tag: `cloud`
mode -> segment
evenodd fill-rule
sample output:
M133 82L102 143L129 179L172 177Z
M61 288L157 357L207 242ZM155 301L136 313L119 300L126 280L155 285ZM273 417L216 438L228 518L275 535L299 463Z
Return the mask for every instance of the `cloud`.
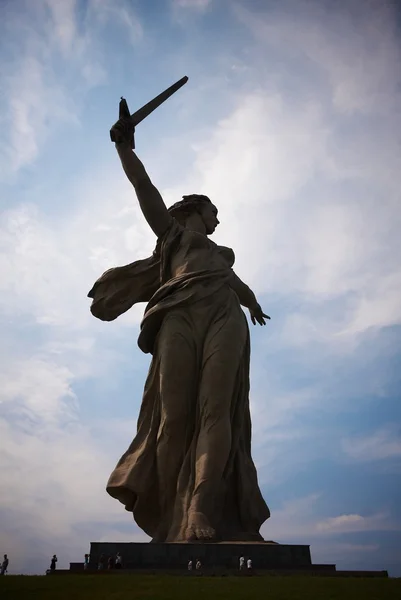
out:
M73 51L73 45L76 40L77 32L76 14L75 13L77 4L75 0L67 0L62 2L58 1L44 0L42 4L45 9L50 12L52 20L53 27L50 33L53 37L63 53L68 57Z
M342 7L334 6L327 2L317 3L301 1L289 11L282 7L267 11L263 10L250 10L245 3L237 3L234 9L238 19L249 29L262 46L280 48L281 53L304 62L304 71L309 65L319 67L327 78L332 91L331 98L336 110L347 115L358 113L385 113L396 108L395 99L399 92L398 88L399 74L398 64L400 55L395 18L395 7L392 2L375 0L368 5L357 0Z
M168 204L188 185L216 197L222 219L219 241L234 246L238 257L238 271L262 296L278 290L282 299L296 293L310 303L306 313L295 312L287 325L289 332L299 319L313 323L312 333L326 344L349 323L349 312L337 323L325 314L326 303L355 292L354 273L361 286L360 270L368 267L364 261L363 243L350 215L354 209L340 201L339 207L320 206L320 194L308 196L308 212L298 196L312 180L316 171L325 169L330 135L323 114L314 102L299 105L297 111L291 110L283 97L266 93L239 96L236 109L218 124L208 144L198 149L193 169L179 186L164 191ZM64 406L74 407L71 384L82 373L92 377L100 360L96 339L102 326L89 315L86 294L93 280L106 268L150 253L154 241L137 209L133 205L132 190L118 177L117 166L90 171L75 191L78 197L86 200L58 218L48 218L35 206L20 206L3 214L3 303L9 317L27 316L46 329L49 338L44 357L37 357L28 364L18 362L7 374L9 399L19 397L27 375L16 385L16 372L31 373L29 397L23 410L65 415ZM286 393L277 381L270 389L262 388L271 399L268 412L262 400L253 402L255 454L264 482L277 481L277 475L288 477L295 464L307 463L310 450L301 451L302 441L308 434L307 427L297 425L296 417L322 400L314 387ZM33 473L46 457L56 436L60 437L54 456L68 455L68 446L74 443L95 473L97 459L106 465L106 458L88 432L78 427L76 437L61 433L59 424L37 447L10 426L4 430L5 440L13 437L30 450L30 467ZM48 471L58 486L43 485L52 499L57 486L70 498L73 510L79 511L79 503L104 494L102 480L79 470L76 478L86 480L82 491L68 474L76 469L77 455L58 462L60 475L52 465ZM314 526L312 516L300 525L295 509L288 508L274 515L274 523L268 535L281 541L295 535L302 536L331 530L328 525ZM115 322L106 335L111 336L138 320L139 312ZM59 531L67 534L74 519L71 511L66 512ZM43 398L43 406L36 405L35 389L43 387L49 390ZM69 364L74 348L85 365ZM73 348L73 338L78 332L83 345ZM37 498L35 485L30 483L29 496ZM307 341L301 331L298 344L301 349ZM295 459L291 450L298 441L300 450ZM13 494L18 498L22 493L14 481ZM362 247L350 258L350 252L358 243ZM106 504L100 504L99 513L106 513ZM316 318L318 306L322 310L319 322ZM314 498L307 498L306 502L313 506ZM290 332L284 343L291 344ZM157 163L153 170L157 183ZM118 199L111 206L110 197ZM334 252L336 242L341 251ZM62 190L67 197L71 190Z
M384 512L363 516L359 514L344 514L333 517L325 517L328 499L321 491L306 495L282 502L280 506L275 508L270 519L261 527L263 538L285 544L309 544L313 564L336 564L337 569L370 569L374 570L387 569L392 573L397 573L398 565L394 556L394 550L398 547L399 525L391 516ZM395 542L390 542L392 536Z
M300 344L317 340L338 346L374 327L379 328L400 323L401 283L395 258L401 249L398 233L399 212L396 207L392 173L388 173L382 185L390 187L378 216L374 202L366 202L362 192L371 180L370 162L375 162L374 178L388 162L388 153L369 158L369 165L361 172L358 156L366 154L366 135L361 136L357 147L347 159L347 172L342 169L348 142L340 120L337 126L329 119L320 101L301 98L297 106L293 106L292 99L277 92L259 90L249 94L238 95L235 110L220 121L208 141L196 147L194 164L180 185L165 192L168 202L175 200L187 186L208 192L219 205L222 222L218 236L222 243L233 245L236 251L238 273L247 273L247 279L259 294L277 293L282 297L294 294L304 299L303 306L295 312L289 312L284 323L283 334L288 344ZM334 193L333 189L345 178L352 187L352 192ZM342 305L342 316L338 318L339 310L331 314L326 305L332 298ZM92 256L99 257L106 252L106 244L91 249ZM307 45L307 37L303 35L295 37L297 45ZM334 41L330 36L323 47L332 48ZM317 306L325 307L317 322ZM387 134L392 144L396 135L394 131ZM282 25L285 32L289 26L287 16ZM316 28L318 24L312 20L308 26ZM156 184L158 167L156 163L154 170ZM135 229L140 220L131 223ZM353 163L358 175L353 174Z
M274 294L282 298L294 295L301 300L297 312L288 312L283 333L286 343L305 345L309 340L339 347L345 346L371 328L380 328L401 323L401 282L396 258L401 252L401 245L398 233L400 214L395 202L399 192L393 190L393 176L389 177L379 216L373 201L367 202L363 189L376 180L368 168L356 178L349 178L350 192L342 185L342 175L333 180L330 165L342 160L338 148L345 142L341 130L333 130L321 109L313 102L300 103L297 108L290 108L283 97L262 93L239 98L236 110L221 122L205 146L199 148L192 172L188 177L188 185L207 193L214 199L219 208L222 224L217 235L222 243L234 246L237 256L237 273L246 273L247 281L258 294ZM333 193L337 185L342 187L341 193ZM177 195L178 190L172 190L169 198ZM362 138L360 148L363 153L364 142ZM386 155L382 161L384 167L387 160Z
M5 168L14 173L23 166L31 163L37 158L39 151L39 146L45 142L48 136L50 128L49 124L64 121L74 124L75 120L73 105L64 97L63 92L58 82L49 80L45 75L45 70L40 61L34 56L27 55L18 62L18 66L14 65L15 72L5 76L8 102L6 129L9 133L7 144L2 147Z
M27 360L14 360L4 375L0 377L1 387L0 402L7 411L7 406L12 407L12 413L32 423L38 420L48 423L57 422L61 416L71 419L75 405L76 397L70 386L73 375L68 368L54 364L38 357L34 357Z
M368 437L333 439L332 430L308 422L308 416L341 410L336 394L349 404L350 390L377 392L369 375L342 394L341 368L345 360L350 370L363 361L367 346L374 357L382 346L365 342L372 329L377 333L400 322L401 291L398 258L401 252L398 176L400 169L397 77L389 77L398 64L398 53L386 12L380 13L375 31L371 13L349 25L341 14L333 19L321 8L298 19L283 10L266 18L248 11L237 13L252 34L242 56L223 56L216 65L240 64L234 83L219 75L194 87L190 108L181 106L176 120L188 125L187 131L174 131L166 144L142 146L140 154L169 205L187 191L207 192L218 206L222 223L214 239L235 249L237 273L254 288L273 320L267 331L252 330L252 405L255 458L262 483L278 487L302 467L313 475L313 460L328 458L339 446L352 461L394 459L400 455L396 431L385 428ZM133 192L110 153L95 164L80 147L75 153L83 168L47 185L46 195L57 198L57 209L48 209L39 189L31 185L24 201L23 182L12 189L13 206L2 214L0 225L0 305L5 329L1 386L2 471L4 478L5 539L21 565L31 565L26 539L46 557L63 545L65 557L81 557L88 539L143 539L128 516L104 491L105 480L119 455L122 441L132 436L137 405L130 409L129 419L99 418L96 398L82 392L85 382L95 379L99 388L119 379L125 364L139 362L131 350L143 305L109 325L91 318L86 292L105 269L151 254L155 241L137 206ZM38 3L24 15L12 14L17 39L25 41L6 67L8 142L3 148L3 163L18 179L22 167L35 163L63 123L77 128L84 103L83 95L110 76L98 51L99 33L112 23L133 45L143 38L141 22L128 6L92 1L83 22L78 21L73 2ZM289 491L262 531L267 539L327 542L333 536L395 529L393 516L383 512L365 515L354 505L340 514L330 510L328 499L318 492L284 503ZM374 546L350 539L345 552L375 553ZM180 7L198 15L209 3L202 2ZM186 65L196 67L196 56L189 56ZM58 60L45 63L44 51ZM294 376L295 367L305 372Z
M213 0L173 0L173 8L178 9L188 9L202 12L206 10L211 4Z
M135 13L127 3L121 2L118 9L110 2L91 0L84 11L78 11L77 4L74 0L39 0L38 2L26 4L23 11L17 9L17 5L8 8L2 31L7 44L1 71L4 90L2 99L3 127L7 134L0 148L3 176L6 181L12 178L23 167L29 166L40 156L40 152L63 126L78 127L86 94L95 87L105 83L108 77L102 62L106 63L102 46L103 30L116 22L133 43L137 44L142 36L142 27Z
M111 182L105 170L103 189L98 177L98 186L93 194L86 194L86 183L78 194L91 199L76 209L55 219L51 219L40 211L37 206L23 204L4 212L0 220L1 239L0 246L0 262L2 271L0 304L4 307L4 314L10 317L25 315L45 326L57 326L93 330L95 322L89 311L90 302L86 295L96 279L109 267L132 262L132 257L146 256L146 245L150 255L152 246L152 236L146 241L145 225L138 223L135 210L131 222L126 218L133 208L132 192L127 185ZM125 318L136 323L143 306ZM109 198L114 195L118 198L112 205ZM92 174L88 175L88 188L90 187Z
M90 0L90 18L97 18L102 24L107 26L110 23L117 23L128 36L130 43L136 47L143 38L143 27L136 13L132 8L132 4L124 0L116 6L112 0Z
M358 514L345 514L323 520L316 523L316 532L322 532L345 533L367 531L377 531L394 530L394 524L389 519L389 515L382 513L371 515L365 517Z
M281 102L283 116L266 103L264 112L256 110L261 140L263 133L264 115L270 115L277 128L277 138L272 137L272 126L264 130L273 149L254 138L247 146L260 169L251 176L253 204L247 200L250 209L256 212L254 179L265 182L265 193L257 192L260 226L255 231L258 235L265 224L261 211L268 211L264 255L253 262L261 265L260 272L269 274L268 292L296 293L311 304L288 316L286 325L289 331L296 325L294 344L318 340L335 345L345 345L371 328L380 328L400 323L401 283L397 257L401 251L398 232L400 226L399 189L394 185L400 168L399 153L395 150L399 142L400 118L393 100L399 96L399 50L390 3L372 3L369 10L355 2L352 9L362 18L356 20L349 18L348 10L332 12L324 6L301 3L295 14L282 11L257 14L240 6L236 11L238 19L249 28L265 55L279 49L283 61L298 59L300 66L309 60L304 84L294 80L293 62L288 65L292 80L283 73L278 86L274 77L268 86L272 91L288 85L299 85L298 104L289 106L291 98L288 94ZM330 308L316 321L317 302L326 304L331 297L337 300L337 310L330 319ZM289 149L287 168L276 160ZM314 121L306 119L312 108L311 96L315 98ZM352 135L348 134L351 113L356 120ZM253 159L241 153L242 166ZM293 195L283 199L288 183ZM302 177L298 190L293 176ZM294 137L285 137L287 124ZM262 178L262 164L266 165L266 177ZM258 279L257 285L262 291L264 283ZM269 200L272 189L276 204ZM237 173L237 166L233 160L233 172ZM256 255L254 244L250 244L251 251ZM277 267L271 260L276 257Z
M128 420L108 419L107 423L97 418L95 410L90 425L83 423L80 413L82 396L78 399L72 388L80 374L52 362L43 356L4 365L4 376L1 381L0 408L0 433L2 444L2 489L1 502L2 542L11 558L11 572L44 572L48 557L57 552L60 556L60 566L68 569L68 560L78 560L87 549L89 541L101 537L106 539L117 538L115 533L120 527L120 538L143 539L144 535L127 516L119 505L104 492L107 478L115 464L117 458L109 449L135 428L134 422ZM63 354L62 362L68 358Z
M332 517L324 517L321 512L327 510L326 505L327 498L320 491L306 495L283 501L280 507L276 507L272 513L272 517L262 527L261 532L265 539L272 539L281 543L298 543L295 541L307 538L317 542L319 539L332 540L334 535L347 534L352 534L360 532L375 532L396 531L401 528L387 512L380 512L364 516L359 514L343 514ZM352 543L352 540L347 540L347 543Z
M388 426L380 429L369 435L365 435L343 439L341 443L342 449L346 456L351 459L358 462L382 461L390 459L396 459L401 457L401 439L398 430L393 426Z

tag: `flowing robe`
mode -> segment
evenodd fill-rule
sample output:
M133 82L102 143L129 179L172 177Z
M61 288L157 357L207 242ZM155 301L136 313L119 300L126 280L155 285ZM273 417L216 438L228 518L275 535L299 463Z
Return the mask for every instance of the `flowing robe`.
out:
M137 345L146 353L153 355L144 391L135 438L114 469L107 484L107 492L125 505L126 510L132 512L136 523L155 541L184 541L193 498L202 498L202 478L198 476L204 462L220 461L219 450L208 445L208 431L225 423L224 445L229 447L219 480L214 487L213 502L208 504L209 519L221 540L258 540L260 526L271 515L259 489L256 471L251 455L251 423L249 405L249 372L250 350L248 325L236 294L230 285L233 275L234 252L230 249L218 246L202 234L185 229L173 219L170 228L159 241L151 258L106 271L88 294L93 299L91 312L101 320L112 320L140 301L148 301Z

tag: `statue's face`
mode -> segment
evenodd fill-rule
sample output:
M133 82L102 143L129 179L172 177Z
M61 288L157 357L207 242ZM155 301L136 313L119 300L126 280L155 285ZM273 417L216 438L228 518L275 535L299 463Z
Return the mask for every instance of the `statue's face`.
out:
M217 216L218 212L217 208L211 203L207 202L202 206L201 213L202 219L205 225L207 236L213 233L219 223Z

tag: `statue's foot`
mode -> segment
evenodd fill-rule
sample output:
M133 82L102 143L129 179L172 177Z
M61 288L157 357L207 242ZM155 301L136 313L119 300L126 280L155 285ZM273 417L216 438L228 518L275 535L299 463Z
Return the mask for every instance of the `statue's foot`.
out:
M203 513L199 512L193 512L190 517L188 526L186 530L186 537L187 541L193 541L197 540L202 541L210 541L216 538L216 532L214 528L210 524L207 518Z

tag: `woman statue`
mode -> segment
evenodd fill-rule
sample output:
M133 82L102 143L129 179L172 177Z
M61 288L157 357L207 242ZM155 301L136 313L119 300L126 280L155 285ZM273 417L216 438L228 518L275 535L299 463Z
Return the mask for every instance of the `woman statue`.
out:
M241 306L248 307L253 324L265 325L265 316L252 291L233 271L234 253L230 248L219 246L207 238L219 224L217 209L207 196L192 194L168 208L131 146L132 124L122 117L112 128L118 154L127 177L134 187L144 217L157 237L157 244L152 257L106 271L94 285L88 295L93 299L91 310L94 316L106 321L112 320L139 302L147 302L138 342L142 351L153 355L143 395L136 436L110 476L106 490L132 513L137 524L156 542L263 540L258 529L271 514L259 490L256 471L251 455L251 426L249 404L249 371L250 347L248 325Z

